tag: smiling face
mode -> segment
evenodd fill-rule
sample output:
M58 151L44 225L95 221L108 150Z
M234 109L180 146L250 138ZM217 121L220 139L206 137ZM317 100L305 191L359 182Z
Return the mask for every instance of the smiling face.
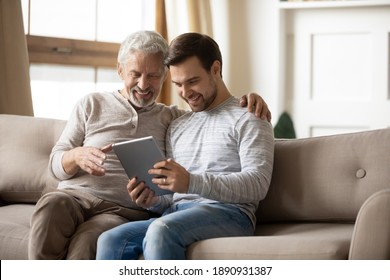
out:
M131 102L134 107L139 108L148 106L154 103L161 90L164 81L166 76L166 71L164 71L163 58L160 53L152 54L137 51L128 55L127 60L124 67L118 64L118 73L124 82L124 88L120 93Z
M175 86L180 97L186 101L194 112L199 112L208 109L212 109L219 103L217 89L217 82L220 77L219 70L219 62L215 61L211 68L211 72L207 72L203 67L197 57L193 56L180 63L170 66L170 72L172 81Z

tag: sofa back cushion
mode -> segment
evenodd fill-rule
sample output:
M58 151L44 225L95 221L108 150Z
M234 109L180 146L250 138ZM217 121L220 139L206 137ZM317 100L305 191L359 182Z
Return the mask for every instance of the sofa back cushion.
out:
M257 213L258 222L287 221L340 221L354 222L360 207L367 198L376 191L386 188L390 188L390 128L368 131L337 135L301 139L275 140L275 156L273 174L269 191L265 199L261 201Z
M37 201L46 186L56 184L48 172L48 164L50 152L60 135L64 127L66 122L62 120L47 119L24 116L10 115L0 115L0 200L9 203L19 202L24 203L32 203Z

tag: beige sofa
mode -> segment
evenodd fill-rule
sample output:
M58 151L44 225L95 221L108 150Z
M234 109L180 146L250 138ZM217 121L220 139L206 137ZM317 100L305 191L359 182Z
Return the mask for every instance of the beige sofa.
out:
M199 242L189 247L188 258L193 259L390 259L390 128L372 131L324 137L288 140L277 140L275 144L275 161L273 177L269 192L265 200L261 202L257 213L259 222L254 237L224 238L212 239ZM46 188L55 186L57 182L48 176L47 167L49 154L64 126L64 121L0 114L0 259L26 259L29 230L29 222L35 203Z

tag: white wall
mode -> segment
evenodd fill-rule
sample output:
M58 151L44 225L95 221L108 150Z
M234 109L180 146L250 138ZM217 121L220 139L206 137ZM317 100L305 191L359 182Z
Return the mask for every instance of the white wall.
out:
M224 79L232 94L239 96L250 91L260 93L269 105L273 116L273 123L275 125L281 113L286 110L291 114L298 137L306 137L390 127L390 61L389 57L390 41L390 0L372 1L308 2L288 3L280 4L278 0L210 0L212 5L214 36L221 48L224 60ZM331 38L331 46L314 45L316 38ZM312 86L316 92L322 92L322 103L314 98ZM354 49L350 47L355 37L362 38ZM333 63L338 68L334 70L324 67ZM359 98L359 92L365 89L365 99ZM329 62L322 53L330 53ZM349 100L345 100L341 96L348 96ZM321 36L325 34L333 34L333 36ZM367 87L360 88L361 83ZM362 46L362 42L368 46Z
M280 99L279 87L279 11L277 8L277 1L260 0L211 0L213 18L214 38L220 46L223 56L224 61L223 70L224 79L232 94L239 96L248 92L256 92L262 95L270 107L273 117L273 122L276 121L280 112L282 103Z

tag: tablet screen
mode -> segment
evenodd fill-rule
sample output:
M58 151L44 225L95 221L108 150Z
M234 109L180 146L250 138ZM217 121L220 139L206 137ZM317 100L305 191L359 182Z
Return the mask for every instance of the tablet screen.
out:
M153 184L151 180L155 175L148 174L148 170L152 168L155 163L165 159L165 156L159 148L153 136L150 136L136 139L113 144L113 149L116 154L129 178L137 177L138 181L144 181L146 186L154 190L155 194L159 195L169 194L173 192L168 190L164 190Z

